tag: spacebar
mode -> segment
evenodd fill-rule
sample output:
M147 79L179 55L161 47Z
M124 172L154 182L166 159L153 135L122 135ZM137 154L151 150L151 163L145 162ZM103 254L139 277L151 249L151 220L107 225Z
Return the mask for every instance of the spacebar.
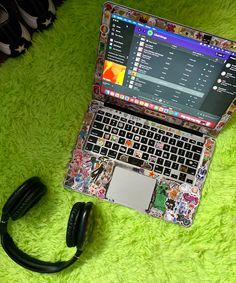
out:
M132 156L127 156L129 155L119 153L117 157L118 160L131 164L137 166L141 167L142 164L143 166L143 160L136 158Z

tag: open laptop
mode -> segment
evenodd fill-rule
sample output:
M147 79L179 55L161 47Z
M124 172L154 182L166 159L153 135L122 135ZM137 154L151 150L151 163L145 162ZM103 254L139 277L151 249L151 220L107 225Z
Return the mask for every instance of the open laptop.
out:
M185 226L190 226L199 204L201 192L213 153L216 135L220 132L236 108L236 42L229 40L123 6L108 2L104 4L100 29L99 43L93 91L94 97L87 112L76 143L64 182L65 187L130 207L158 218Z

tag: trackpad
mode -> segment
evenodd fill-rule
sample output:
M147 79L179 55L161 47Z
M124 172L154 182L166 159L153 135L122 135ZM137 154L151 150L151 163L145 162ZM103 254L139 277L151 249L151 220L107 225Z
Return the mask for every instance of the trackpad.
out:
M146 176L142 175L130 170L119 167L115 167L112 178L106 196L108 199L112 200L117 203L130 207L143 212L148 209L154 189L155 188L156 180Z

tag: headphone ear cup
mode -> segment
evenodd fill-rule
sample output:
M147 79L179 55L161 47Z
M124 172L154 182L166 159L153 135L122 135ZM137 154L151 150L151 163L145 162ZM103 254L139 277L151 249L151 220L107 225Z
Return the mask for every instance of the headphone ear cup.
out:
M78 202L74 204L71 210L68 222L66 237L66 243L68 247L75 247L76 245L76 243L78 232L80 221L81 216L84 208L85 204L84 202Z
M31 209L41 198L44 194L46 190L44 191L41 187L35 186L37 187L32 187L28 188L28 190L19 202L12 210L11 214L11 218L14 220L16 220L20 218L24 215L27 214L25 213Z
M93 229L93 203L89 202L85 204L85 205L82 212L79 223L79 227L77 237L77 242L76 244L79 250L83 250L83 249L86 244Z
M37 202L46 191L46 186L42 183L38 177L32 177L24 182L21 186L18 187L15 191L9 198L5 204L2 210L3 214L8 215L12 217L13 215L14 220L24 215L18 212L23 212L23 206L19 211L19 207L23 205L24 207L24 214ZM26 205L25 201L24 202L24 206L22 200L27 200L27 206L29 203L29 199L30 199L34 200L30 202L30 206L25 211ZM29 197L29 193L31 196L31 197ZM30 192L34 193L30 194Z

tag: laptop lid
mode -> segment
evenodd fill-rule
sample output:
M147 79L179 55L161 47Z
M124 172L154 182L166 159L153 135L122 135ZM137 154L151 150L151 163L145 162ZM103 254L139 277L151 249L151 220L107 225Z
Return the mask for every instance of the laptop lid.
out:
M102 21L100 31L98 52L93 92L96 99L109 102L128 109L150 116L203 133L216 136L227 122L236 108L236 42L229 40L182 25L126 7L112 3L106 2L103 7Z

